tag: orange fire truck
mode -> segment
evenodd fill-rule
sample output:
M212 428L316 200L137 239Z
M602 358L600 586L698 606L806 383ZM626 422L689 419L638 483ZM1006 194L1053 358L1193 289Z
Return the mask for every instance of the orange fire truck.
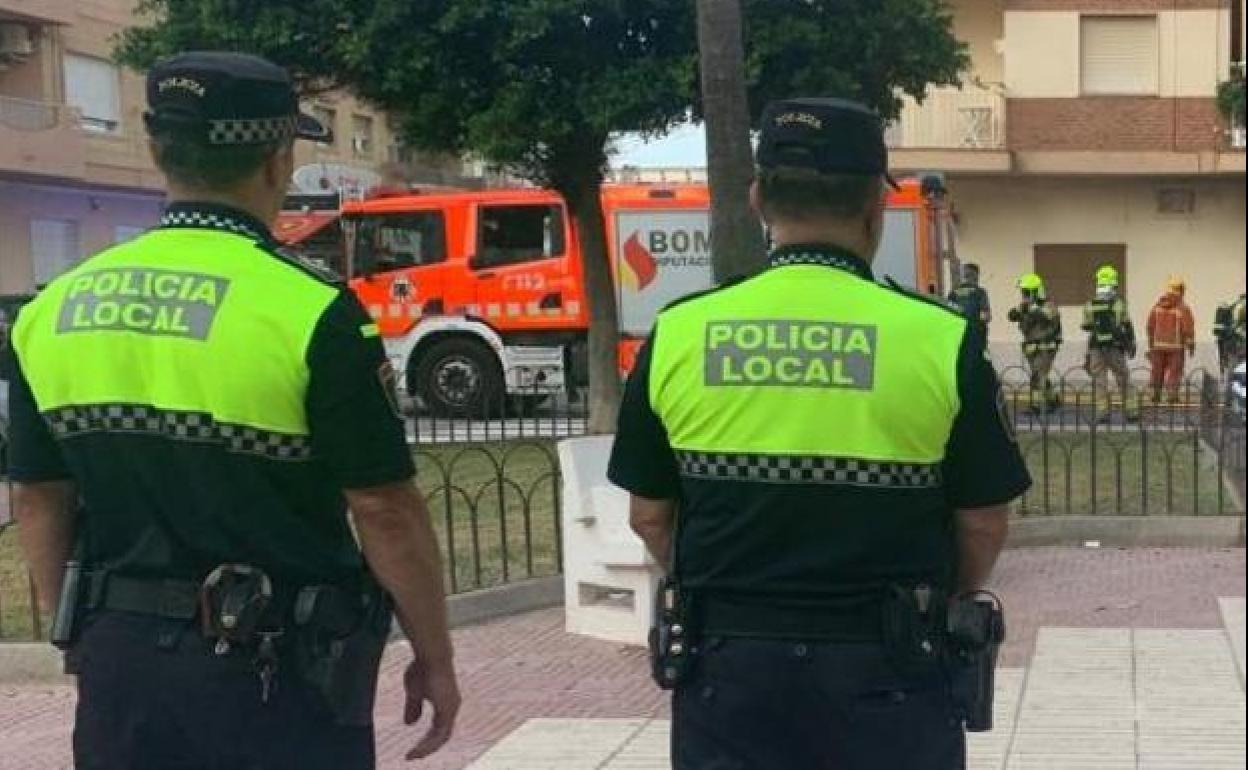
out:
M387 350L409 395L418 396L427 408L441 414L480 414L493 403L534 401L586 381L588 310L579 237L563 199L551 192L531 188L450 193L386 195L344 205L342 213L346 240L346 272L358 297L380 326ZM620 368L627 372L658 311L671 301L712 285L708 189L697 185L607 185L602 196L621 329ZM908 179L890 198L876 272L905 286L941 293L947 288L953 237L942 187Z

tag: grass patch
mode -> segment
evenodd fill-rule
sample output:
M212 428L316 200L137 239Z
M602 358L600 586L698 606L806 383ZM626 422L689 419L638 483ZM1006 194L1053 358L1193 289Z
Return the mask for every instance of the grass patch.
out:
M1044 442L1038 434L1020 433L1020 444L1035 484L1022 502L1022 515L1212 515L1233 513L1234 502L1222 486L1216 454L1190 433L1138 433L1050 434Z
M414 452L418 471L418 485L425 495L442 545L447 571L448 591L459 592L494 586L521 579L559 574L559 481L557 456L553 442L525 442L519 443L423 448Z
M16 528L11 526L0 530L0 640L30 640L34 634L34 621L31 610L31 592L27 568L18 547ZM42 625L42 632L46 634L47 622Z

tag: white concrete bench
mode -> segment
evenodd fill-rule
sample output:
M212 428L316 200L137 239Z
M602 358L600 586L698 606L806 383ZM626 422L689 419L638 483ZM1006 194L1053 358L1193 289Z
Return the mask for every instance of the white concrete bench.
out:
M606 472L612 437L599 436L562 441L558 447L563 479L563 566L566 602L566 628L568 632L627 644L644 645L652 620L654 600L661 571L628 525L628 494L607 482Z

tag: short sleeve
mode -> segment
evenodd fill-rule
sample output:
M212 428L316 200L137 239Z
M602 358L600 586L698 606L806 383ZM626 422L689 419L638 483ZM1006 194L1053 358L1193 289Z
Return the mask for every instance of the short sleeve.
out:
M639 353L636 364L627 384L620 411L618 428L609 463L608 476L613 483L639 497L655 500L673 500L679 498L681 487L676 458L663 424L654 411L649 396L649 381L654 337L652 336Z
M969 324L959 355L958 371L961 408L956 418L947 448L944 466L947 492L950 503L955 509L987 507L1007 503L1022 495L1031 485L1031 478L1022 456L996 373L986 352L984 337L974 324Z
M375 324L351 294L343 291L324 313L313 335L307 354L310 377L306 403L314 455L326 464L339 486L344 489L359 489L409 480L415 472L396 395L396 375L386 355Z
M6 342L0 346L0 387L8 387L8 474L11 481L34 483L69 480L71 474L48 424L41 414L17 356L11 345Z

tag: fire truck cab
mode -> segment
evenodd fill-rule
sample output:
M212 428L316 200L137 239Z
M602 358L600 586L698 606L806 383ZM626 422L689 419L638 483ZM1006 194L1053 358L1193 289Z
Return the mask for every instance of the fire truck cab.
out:
M407 392L435 413L480 415L507 405L523 407L586 381L589 314L579 235L560 196L537 188L387 196L343 205L347 273L353 290L380 327L389 355ZM626 372L660 309L678 297L712 286L708 190L702 185L608 185L602 198L621 331L620 366ZM942 264L953 243L943 194L930 184L908 179L890 199L884 241L875 265L878 273L906 286L941 292L946 282Z

